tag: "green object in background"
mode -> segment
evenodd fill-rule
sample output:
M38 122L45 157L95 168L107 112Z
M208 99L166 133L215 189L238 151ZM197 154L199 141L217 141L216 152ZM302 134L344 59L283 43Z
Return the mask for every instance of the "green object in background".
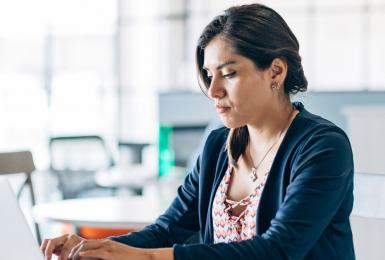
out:
M159 128L158 150L159 152L158 156L159 170L159 177L167 176L168 175L173 171L175 164L175 157L172 144L172 134L173 130L171 126L161 125Z

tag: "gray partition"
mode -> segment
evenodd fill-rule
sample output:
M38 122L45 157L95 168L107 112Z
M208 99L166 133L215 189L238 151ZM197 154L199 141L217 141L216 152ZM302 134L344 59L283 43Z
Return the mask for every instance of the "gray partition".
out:
M161 125L182 126L198 126L207 125L213 118L217 117L213 102L201 92L183 91L171 91L169 92L163 92L159 94L159 122Z
M212 102L200 92L184 91L172 91L170 92L164 92L159 94L159 120L160 124L166 124L178 126L199 126L207 124L213 119L217 117L215 109ZM313 113L318 114L328 119L347 131L347 124L346 119L343 113L343 108L351 106L358 106L385 105L385 91L352 91L350 92L313 92L301 93L292 97L292 100L297 100L303 102L306 109Z
M348 107L355 106L366 106L381 105L385 106L385 91L354 91L350 92L311 92L298 94L298 95L293 97L293 100L297 100L303 102L305 108L311 112L322 116L326 118L334 123L339 126L346 131L348 131L347 124L347 119L344 114L344 109Z
M367 135L366 131L353 129L349 129L349 122L353 119L347 117L347 112L353 108L359 111L376 111L376 107L385 107L385 91L358 91L352 92L315 92L301 93L293 97L292 100L302 102L307 110L315 114L322 116L331 121L346 131L350 137L352 142L354 151L357 156L355 158L357 169L361 171L366 170L373 172L385 172L385 167L377 157L385 153L385 143L384 148L368 144L362 146L362 136ZM187 157L191 153L199 146L199 140L202 135L203 138L203 128L213 121L219 121L213 103L209 99L200 92L182 91L175 91L173 92L165 92L159 94L159 123L162 125L168 125L174 128L175 141L174 145L175 153L180 155L179 151L183 150L183 157ZM380 130L385 123L384 117L378 117L376 124L380 124ZM385 140L382 136L378 136L378 129L377 131L374 138L378 137L377 141ZM371 156L369 161L364 155L368 155L372 154L377 156ZM359 135L355 134L360 131L364 132ZM179 158L182 161L190 158ZM372 108L370 110L364 109L364 107ZM183 129L183 132L178 132L178 129ZM178 135L183 136L183 138L178 138ZM192 137L189 141L189 133Z

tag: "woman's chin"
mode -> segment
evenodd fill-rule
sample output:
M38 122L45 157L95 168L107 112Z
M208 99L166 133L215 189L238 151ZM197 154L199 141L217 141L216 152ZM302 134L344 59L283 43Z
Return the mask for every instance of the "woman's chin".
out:
M230 128L238 128L243 126L245 125L240 123L242 122L233 121L235 120L230 120L226 118L221 117L222 123L223 123L225 127Z

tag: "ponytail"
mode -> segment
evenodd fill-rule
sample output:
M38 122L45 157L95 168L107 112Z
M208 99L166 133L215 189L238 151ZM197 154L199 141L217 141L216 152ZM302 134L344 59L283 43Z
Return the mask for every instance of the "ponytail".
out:
M235 166L233 167L238 167L238 166L237 162L240 156L244 153L249 140L249 133L247 127L248 126L243 126L239 128L231 128L229 134L227 138L226 145L227 152L230 165Z

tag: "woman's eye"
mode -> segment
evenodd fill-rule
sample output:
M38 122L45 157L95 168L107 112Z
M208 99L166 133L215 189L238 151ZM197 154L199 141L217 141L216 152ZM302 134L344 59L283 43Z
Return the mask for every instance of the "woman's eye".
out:
M225 74L224 73L223 77L228 78L229 78L233 77L236 73L237 72L233 72Z

